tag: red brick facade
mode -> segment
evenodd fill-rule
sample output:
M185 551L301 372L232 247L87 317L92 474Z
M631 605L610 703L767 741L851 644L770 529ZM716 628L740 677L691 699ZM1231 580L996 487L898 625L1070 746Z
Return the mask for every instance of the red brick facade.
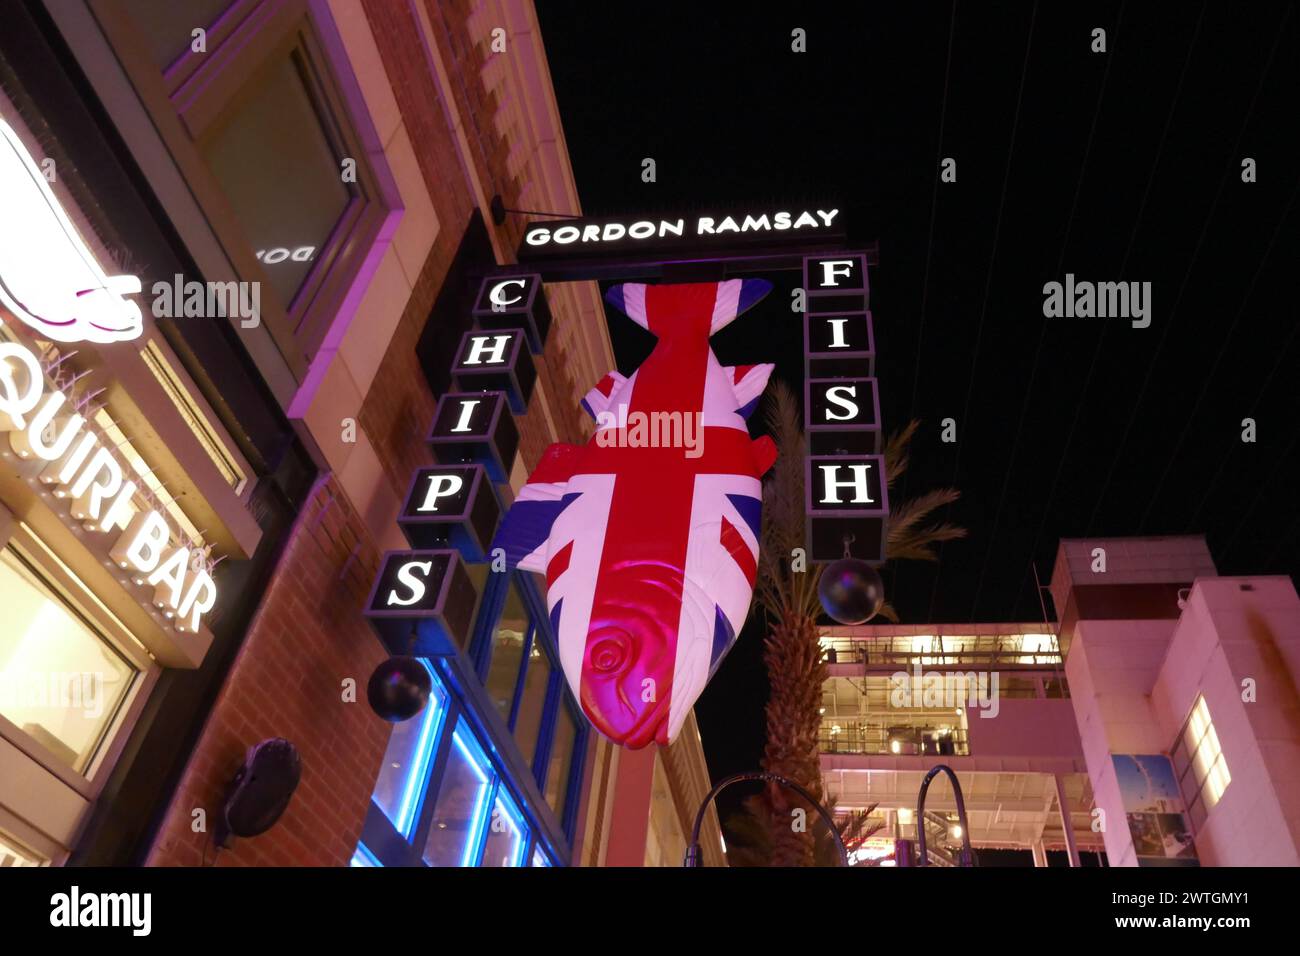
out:
M387 656L361 614L377 564L377 548L362 532L360 518L329 477L320 479L295 524L274 577L201 736L147 862L151 865L197 865L215 860L209 834L231 778L249 746L268 737L283 736L298 746L302 760L302 781L281 821L263 836L237 841L232 849L216 856L217 865L346 866L355 848L391 727L371 712L364 693L369 674ZM193 810L206 812L208 833L193 831ZM343 701L344 679L356 680L356 702Z
M210 831L230 780L249 746L267 737L283 736L299 747L304 767L301 783L281 821L263 836L239 841L216 859L219 865L347 865L357 844L391 728L372 713L365 699L365 683L376 665L387 656L362 614L380 551L367 525L331 475L320 479L296 525L234 666L206 724L147 860L150 865L197 865L214 860L209 834L192 830L193 810L204 809ZM475 207L409 6L384 0L365 0L365 10L442 228L424 265L358 417L396 495L404 493L413 469L433 462L424 440L436 406L416 356L416 344ZM429 3L429 17L451 69L458 71L456 85L471 111L496 109L476 77L484 52L467 41L464 3ZM562 440L582 441L580 416L564 355L554 336L545 356L537 356L540 385L551 398L548 411ZM471 136L481 136L490 171L479 174L510 202L519 188L504 172L508 146L496 135L490 118L476 114ZM537 394L526 415L518 418L523 462L530 470L552 438ZM356 680L356 703L342 701L343 680ZM518 240L518 226L511 222L501 236L510 249Z
M399 495L404 492L413 468L432 462L420 439L428 429L435 403L420 368L414 348L459 244L462 230L475 209L474 199L460 177L461 161L429 71L418 24L409 6L378 0L365 0L365 10L440 223L444 224L422 271L375 381L365 400L359 420L383 461L387 476ZM497 106L478 77L486 55L480 45L470 45L466 25L467 3L426 3L431 26L457 82L453 82L459 107L476 120L470 132L484 148L480 155L471 146L471 157L478 175L502 195L507 206L516 201L519 186L505 171L509 144L495 131L489 111ZM575 384L567 373L565 353L553 336L544 356L536 356L540 386L552 400L549 410L561 440L582 441L582 413L574 400ZM534 395L526 415L517 417L524 465L530 472L551 440L540 395ZM506 248L515 249L523 234L517 218L512 218L498 231ZM492 162L484 168L483 156Z

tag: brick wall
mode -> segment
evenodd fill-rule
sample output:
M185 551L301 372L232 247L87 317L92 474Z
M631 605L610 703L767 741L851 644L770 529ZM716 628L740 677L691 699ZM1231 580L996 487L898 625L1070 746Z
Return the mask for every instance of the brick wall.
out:
M284 736L299 746L303 760L303 781L280 823L261 837L237 841L234 849L220 854L218 865L347 865L359 837L391 727L374 716L365 700L365 681L386 654L361 614L377 565L377 549L363 520L332 476L324 477L296 525L229 678L217 700L149 856L150 865L200 865L208 835L191 831L192 810L205 808L211 823L247 747L269 736ZM364 9L442 228L424 264L358 416L396 495L404 494L413 470L433 461L424 440L436 406L416 356L416 345L475 206L421 43L419 30L409 5L382 0L365 0ZM549 399L545 410L539 393L518 421L523 459L530 471L551 439L547 413L562 441L582 441L586 432L563 350L553 334L545 356L537 356L539 380ZM456 70L457 100L474 111L496 108L479 79L484 49L469 39L466 23L468 3L428 4L430 20L450 69ZM484 181L494 183L510 205L519 187L506 173L508 146L490 123L476 117L468 134L484 137ZM358 681L358 702L341 702L341 682L348 676ZM508 249L517 247L519 224L511 221L500 233Z
M320 479L292 530L276 572L228 678L207 721L147 861L156 866L194 866L215 860L209 834L192 830L193 809L205 809L210 832L231 779L249 746L269 737L282 736L296 744L302 758L302 779L280 823L258 838L237 839L233 848L216 856L216 865L285 866L346 866L355 848L392 726L375 716L366 702L365 686L370 673L387 655L361 614L379 560L361 519L330 477ZM343 702L342 685L349 676L357 681L357 701Z
M476 204L462 173L462 164L423 50L420 27L410 6L377 0L365 0L364 9L440 223L449 225L440 231L362 408L359 421L374 446L396 493L404 494L412 470L432 460L421 440L428 430L436 402L425 381L414 349ZM454 95L462 114L472 116L469 158L479 176L511 204L518 196L518 185L506 170L509 144L499 135L485 111L495 109L495 98L486 92L480 75L486 54L482 43L474 43L468 36L468 3L427 4L430 27L453 76ZM574 384L566 369L567 357L553 334L544 355L536 357L541 387L551 399L549 410L561 441L582 441L585 433ZM551 438L540 396L534 395L527 412L518 419L524 465L530 472ZM515 249L522 235L519 217L512 217L498 231L506 248Z

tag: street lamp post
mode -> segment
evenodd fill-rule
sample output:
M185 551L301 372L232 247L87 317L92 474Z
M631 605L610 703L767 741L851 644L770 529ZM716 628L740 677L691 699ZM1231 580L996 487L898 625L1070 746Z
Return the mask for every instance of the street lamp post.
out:
M955 773L946 765L940 764L933 767L924 778L919 792L916 819L918 840L919 844L917 866L928 866L926 846L924 808L926 795L932 779L941 771L947 774L953 786L962 834L962 848L959 859L959 865L965 867L975 866L975 858L970 842L970 833L961 786Z

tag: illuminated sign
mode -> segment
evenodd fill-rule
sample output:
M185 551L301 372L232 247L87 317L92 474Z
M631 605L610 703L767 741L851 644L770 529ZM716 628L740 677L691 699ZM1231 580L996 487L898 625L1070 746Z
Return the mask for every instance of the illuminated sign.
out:
M810 558L815 561L834 561L844 556L845 536L850 536L851 554L874 564L882 564L885 558L886 521L889 511L883 457L876 455L810 455L806 460L805 486L806 492L806 533Z
M137 585L153 588L151 603L181 631L198 632L203 614L213 609L218 593L202 550L172 545L168 521L159 510L139 510L134 503L138 488L109 445L87 427L86 418L72 408L64 392L47 387L39 358L19 343L0 342L0 432L7 432L9 445L19 460L40 466L34 477L58 499L69 501L70 518L88 531L99 533L121 532L109 552L117 567L129 573Z
M507 482L519 441L518 431L509 409L509 398L503 391L447 393L440 397L435 411L434 422L428 439L437 462L444 465L471 462L483 465L494 482Z
M869 306L868 258L860 253L840 252L805 256L803 261L805 380L804 423L808 441L805 463L805 538L812 561L835 561L850 555L877 566L885 561L889 507L882 444L882 423L878 384L875 378L875 343Z
M467 464L418 469L414 476L398 518L398 524L413 547L427 549L452 547L459 551L468 561L487 561L487 548L500 516L500 507L485 468L481 465Z
M12 128L0 119L0 207L6 220L0 232L0 303L44 339L62 342L108 343L138 338L143 331L140 306L124 297L142 290L137 276L106 276L51 190L48 182Z
M536 369L526 342L526 332L520 328L507 328L502 330L488 332L471 330L463 336L451 369L453 388L464 391L503 391L507 395L512 411L517 414L525 414L536 379Z
M477 593L466 571L463 559L453 550L386 551L364 614L392 653L424 656L449 654L464 643L460 636L469 634L477 604Z
M871 377L808 378L805 384L805 427L811 454L878 454L881 449L881 419L877 380Z
M753 210L728 214L696 215L665 218L574 220L531 224L526 230L519 251L519 259L551 255L580 256L589 252L636 251L642 249L742 243L747 241L770 242L796 237L800 239L837 237L843 235L839 209L788 209L784 210Z
M541 276L537 274L507 275L484 278L472 312L476 327L481 330L522 329L526 335L529 347L534 354L542 352L551 323L551 318Z
M875 367L875 344L871 313L867 311L830 314L809 312L804 314L804 343L806 366L809 377L832 377L862 375L873 376Z

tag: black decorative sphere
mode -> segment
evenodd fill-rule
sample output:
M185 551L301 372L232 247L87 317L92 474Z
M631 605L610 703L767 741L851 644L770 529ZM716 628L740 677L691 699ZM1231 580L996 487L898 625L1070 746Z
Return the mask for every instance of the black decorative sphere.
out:
M424 708L432 689L431 677L423 663L415 657L405 656L394 656L379 665L370 678L367 689L368 700L375 713L385 720L396 723L411 719Z
M831 618L843 625L855 625L864 623L876 615L884 602L884 585L879 573L870 564L860 559L847 557L828 564L822 572L818 587L819 598L824 609Z

